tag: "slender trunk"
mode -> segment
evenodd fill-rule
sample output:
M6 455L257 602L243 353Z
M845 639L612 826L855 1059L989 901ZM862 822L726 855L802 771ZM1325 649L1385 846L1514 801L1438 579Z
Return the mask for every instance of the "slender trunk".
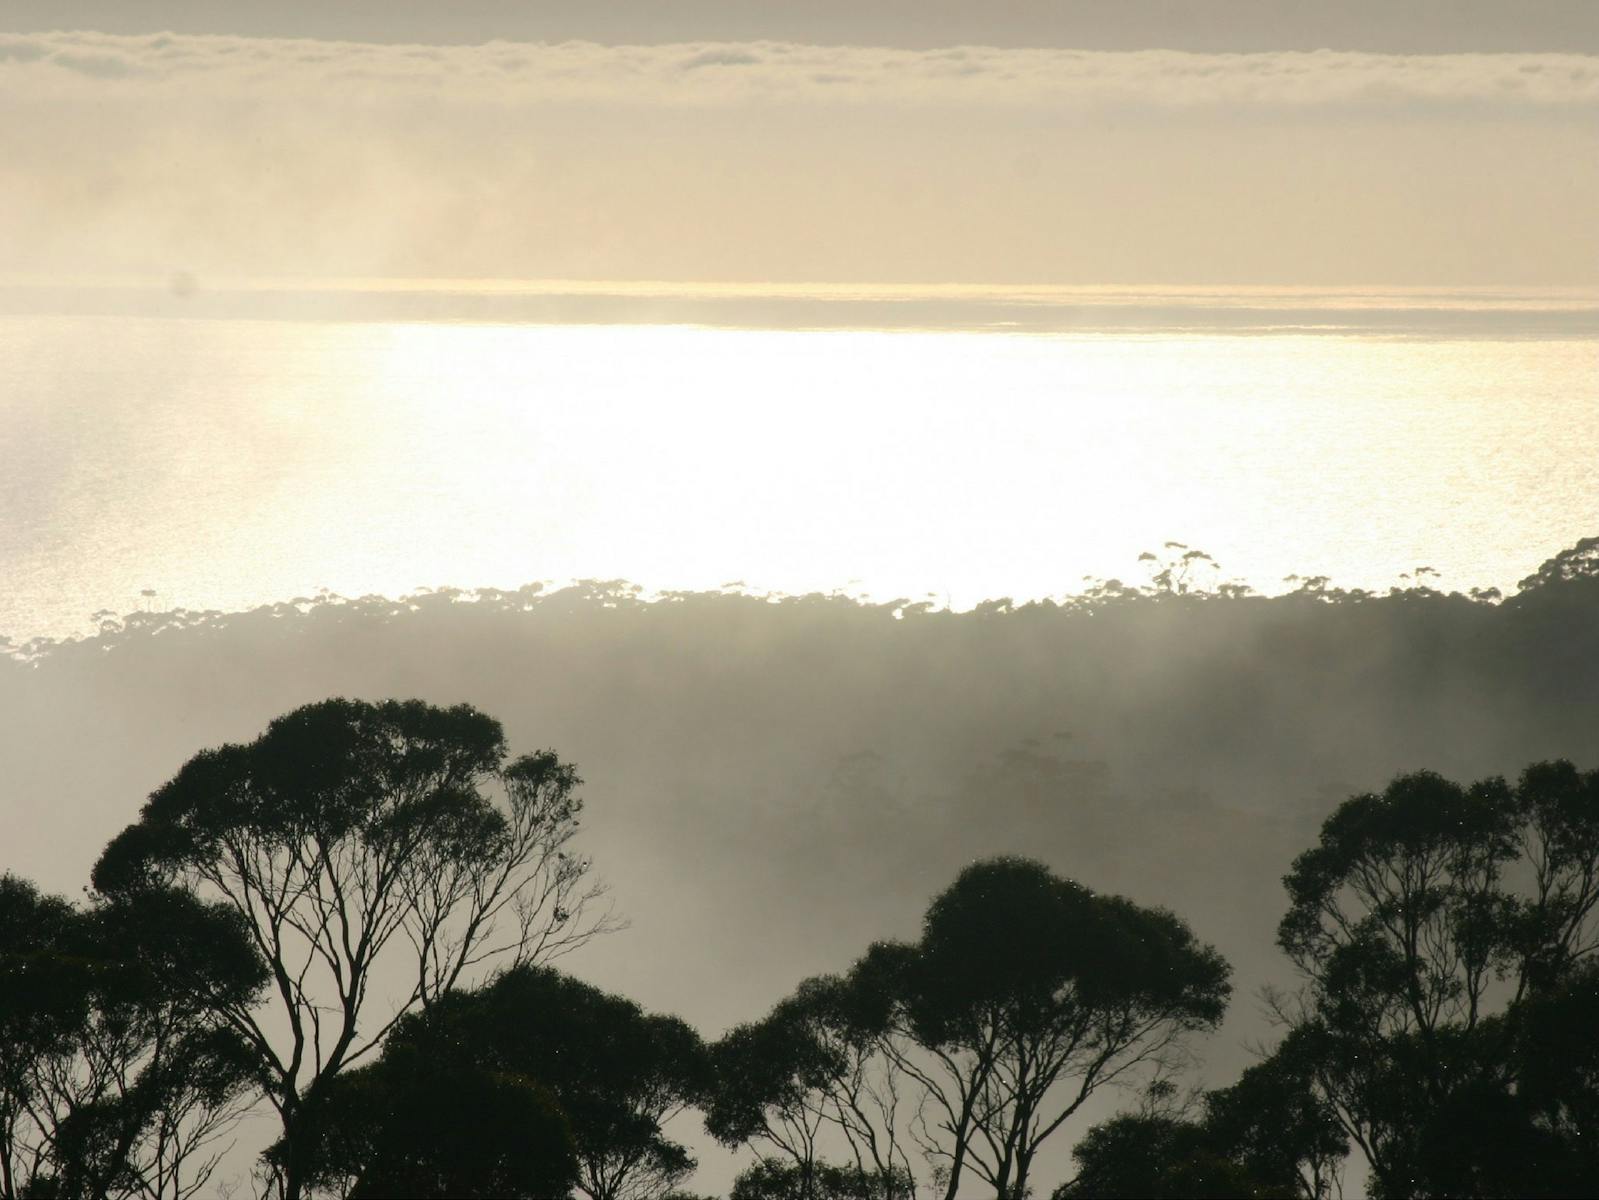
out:
M966 1090L962 1100L960 1117L953 1132L955 1139L949 1180L944 1200L956 1200L966 1157L968 1139L971 1133L973 1111L977 1102L978 1093L986 1079L987 1072L985 1068L979 1076L975 1076L972 1085Z
M956 1134L956 1141L953 1153L949 1181L945 1193L944 1200L956 1200L958 1192L967 1147L966 1143L968 1123L964 1118Z
M285 1107L282 1113L283 1129L282 1200L303 1200L306 1184L310 1138L310 1118L307 1107L302 1101L296 1100Z
M1016 1196L1023 1197L1027 1196L1028 1180L1032 1158L1032 1154L1025 1147L1018 1153L1014 1190Z
M289 1144L286 1148L282 1187L283 1191L282 1200L301 1200L304 1188L303 1169L299 1160L299 1155L293 1145Z
M1015 1134L1007 1135L1003 1156L999 1159L997 1174L994 1183L996 1190L996 1200L1012 1200L1012 1197L1020 1197L1024 1195L1019 1186L1013 1186L1011 1180L1014 1158L1012 1139Z

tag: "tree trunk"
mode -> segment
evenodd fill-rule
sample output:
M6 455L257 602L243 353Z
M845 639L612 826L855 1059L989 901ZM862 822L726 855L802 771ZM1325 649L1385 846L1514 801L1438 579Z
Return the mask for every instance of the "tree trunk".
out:
M310 1137L310 1119L307 1107L303 1102L292 1105L283 1112L283 1135L282 1200L303 1200L308 1172L308 1157Z

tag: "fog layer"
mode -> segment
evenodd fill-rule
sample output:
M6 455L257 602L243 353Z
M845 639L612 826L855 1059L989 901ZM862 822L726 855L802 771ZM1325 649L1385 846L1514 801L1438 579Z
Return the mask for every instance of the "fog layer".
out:
M50 888L75 892L104 841L196 750L253 736L276 714L329 695L468 701L503 720L513 745L553 747L587 779L588 845L634 927L593 950L582 967L652 1006L679 1012L711 1031L754 1014L806 973L840 967L871 938L910 931L925 902L962 864L987 853L1027 852L1091 886L1174 907L1237 963L1241 994L1284 973L1271 939L1283 903L1277 880L1338 799L1419 766L1470 779L1548 757L1599 758L1599 596L1591 579L1535 587L1501 605L1419 590L1362 600L1309 591L1277 598L1099 597L1062 606L990 604L965 614L820 597L774 601L739 595L693 594L645 604L619 584L569 590L277 606L227 618L140 614L96 639L62 644L31 661L0 659L6 862Z

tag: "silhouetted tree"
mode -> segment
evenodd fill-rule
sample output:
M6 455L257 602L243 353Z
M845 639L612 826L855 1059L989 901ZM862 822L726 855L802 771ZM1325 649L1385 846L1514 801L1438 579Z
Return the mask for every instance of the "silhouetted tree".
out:
M1306 1200L1324 1200L1341 1193L1340 1172L1350 1146L1333 1107L1316 1088L1313 1064L1290 1042L1278 1047L1271 1056L1245 1070L1236 1084L1205 1094L1203 1126L1210 1148L1239 1165L1257 1185Z
M1526 1001L1516 1025L1513 1064L1520 1098L1529 1122L1559 1148L1540 1165L1550 1195L1579 1195L1593 1191L1599 1172L1599 1064L1599 963L1591 960L1570 972L1557 986L1537 992Z
M1541 564L1535 573L1518 582L1518 589L1524 592L1574 580L1599 578L1599 535L1582 539Z
M0 876L0 1194L8 1200L38 1191L57 1172L51 1152L57 1117L38 1090L41 1064L73 1055L76 1036L88 1018L91 981L88 965L67 949L77 941L77 914L66 901L40 895L33 885L10 874Z
M1077 1177L1053 1191L1051 1200L1238 1200L1249 1198L1290 1200L1298 1194L1291 1186L1258 1178L1246 1165L1220 1151L1203 1124L1178 1117L1149 1114L1124 1114L1091 1128L1072 1151L1080 1169Z
M528 1200L568 1195L578 1179L577 1158L567 1120L548 1090L525 1077L496 1072L477 1065L457 1047L429 1038L426 1045L391 1039L378 1062L346 1073L328 1085L314 1126L315 1144L305 1152L307 1182L315 1191L352 1200L376 1200L383 1197L435 1200L510 1198ZM281 1143L268 1153L271 1160L283 1154Z
M533 1081L553 1098L568 1128L574 1160L573 1184L592 1200L655 1200L669 1192L695 1165L686 1149L666 1136L663 1126L707 1091L709 1070L705 1049L697 1034L678 1018L643 1013L638 1005L547 968L526 966L509 969L481 990L454 993L401 1023L392 1036L378 1067L387 1070L391 1061L445 1064L464 1078Z
M1214 584L1219 575L1219 567L1210 554L1175 541L1167 541L1159 554L1147 551L1138 556L1138 562L1151 564L1147 567L1151 577L1150 594L1159 597L1217 594L1207 588L1205 584ZM1237 590L1240 585L1227 585L1234 589L1230 594L1244 595L1248 589Z
M883 996L880 1041L886 1055L922 1088L922 1108L914 1125L952 1200L970 1169L1002 1198L1026 1196L1037 1150L1099 1087L1169 1060L1188 1034L1219 1023L1229 992L1227 963L1171 913L1139 907L1126 899L1098 895L1027 859L999 858L971 865L928 908L920 942L876 944L852 973L852 986Z
M588 862L566 851L579 823L575 771L546 751L509 763L500 724L465 705L442 710L416 701L370 704L340 699L306 706L276 720L257 741L201 752L149 798L139 821L112 840L94 870L95 887L110 897L134 897L153 887L177 886L231 905L272 974L268 1006L220 997L214 1011L249 1045L255 1078L281 1119L284 1137L276 1187L287 1200L299 1200L321 1094L338 1074L376 1048L401 1016L435 1003L470 972L495 958L520 963L548 960L585 942L604 922L584 911L600 890L587 880Z
M812 1162L807 1170L797 1164L771 1159L764 1159L737 1176L728 1200L880 1200L885 1196L909 1196L914 1194L914 1184L909 1177L895 1172L887 1179L878 1171L823 1162Z
M715 1085L705 1105L708 1131L730 1146L760 1143L789 1161L766 1158L747 1175L746 1192L758 1185L774 1195L793 1193L804 1199L831 1194L820 1181L825 1168L818 1158L820 1144L829 1133L843 1143L853 1161L853 1168L825 1167L826 1172L853 1171L850 1195L867 1195L882 1200L912 1196L915 1180L901 1139L901 1073L892 1058L882 1053L879 1032L887 1016L884 997L832 976L807 980L763 1020L734 1028L713 1047Z
M45 1195L184 1199L207 1185L219 1157L213 1145L242 1111L251 1080L248 1049L216 1013L221 1004L248 1004L266 981L266 973L235 913L221 905L203 905L184 893L155 889L84 911L43 895L10 875L0 881L0 1196Z
M1211 1197L1281 1197L1293 1200L1324 1200L1342 1191L1338 1168L1349 1147L1330 1107L1317 1095L1300 1062L1281 1052L1246 1070L1237 1084L1205 1094L1200 1102L1174 1103L1175 1088L1165 1080L1152 1087L1141 1109L1117 1116L1090 1129L1073 1150L1080 1173L1055 1191L1055 1200L1095 1197L1162 1197L1171 1200L1204 1200Z
M760 1021L734 1028L711 1048L715 1084L705 1102L707 1130L729 1147L760 1143L785 1157L803 1194L819 1156L819 1145L825 1124L820 1096L831 1066L825 1049L802 1024L781 1010ZM771 1165L764 1174L776 1173L786 1165L775 1159L762 1159Z
M1517 1046L1528 1047L1529 1018L1599 945L1599 773L1580 774L1567 762L1529 766L1514 789L1495 777L1464 788L1427 771L1399 777L1382 793L1352 797L1326 819L1319 846L1299 856L1285 881L1292 904L1279 929L1279 941L1306 979L1299 997L1277 1001L1290 1030L1285 1049L1309 1068L1318 1091L1371 1164L1376 1189L1387 1196L1496 1195L1529 1190L1552 1155L1559 1120L1534 1121L1523 1084L1536 1076L1536 1065L1518 1061Z

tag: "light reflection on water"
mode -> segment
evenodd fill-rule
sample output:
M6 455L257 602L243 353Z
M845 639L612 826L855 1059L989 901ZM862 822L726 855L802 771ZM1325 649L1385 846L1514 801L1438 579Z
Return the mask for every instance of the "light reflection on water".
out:
M798 332L646 326L538 326L14 316L0 319L0 631L15 637L82 630L94 609L132 609L151 588L155 607L234 608L318 591L398 594L423 585L514 586L535 579L627 577L651 588L709 588L731 581L789 592L841 589L967 605L991 596L1033 597L1081 590L1084 576L1141 579L1135 556L1170 538L1209 550L1228 576L1273 591L1289 573L1330 575L1340 585L1384 588L1420 564L1440 570L1444 587L1509 586L1548 556L1599 527L1599 375L1595 341L1109 334L1017 336L931 332Z

